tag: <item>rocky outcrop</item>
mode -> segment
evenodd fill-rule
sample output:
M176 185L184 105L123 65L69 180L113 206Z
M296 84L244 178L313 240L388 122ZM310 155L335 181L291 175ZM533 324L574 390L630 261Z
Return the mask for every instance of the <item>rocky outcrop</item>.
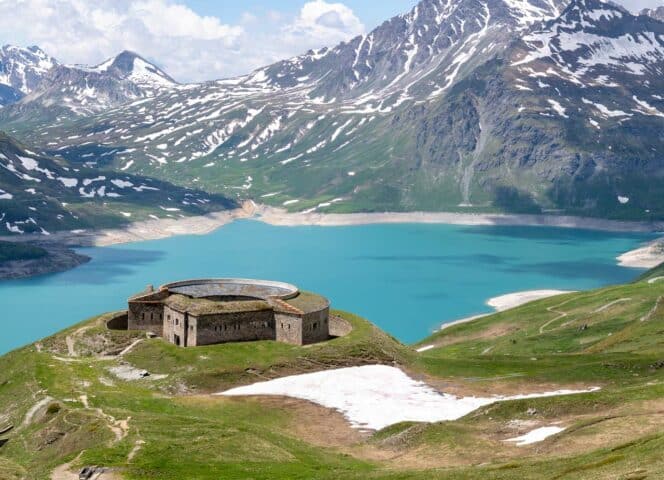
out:
M64 271L74 268L89 261L89 257L77 253L72 249L49 242L34 243L38 246L47 250L48 255L38 258L26 260L16 260L0 262L0 279L16 279Z

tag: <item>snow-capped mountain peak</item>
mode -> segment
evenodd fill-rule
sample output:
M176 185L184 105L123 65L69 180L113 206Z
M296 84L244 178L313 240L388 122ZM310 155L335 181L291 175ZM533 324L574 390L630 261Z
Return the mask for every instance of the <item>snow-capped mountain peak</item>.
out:
M24 48L16 47L5 47L0 53L0 107L12 104L17 104L9 108L2 109L6 116L32 116L36 119L52 118L61 114L81 116L92 114L140 98L151 97L179 85L168 74L136 53L125 51L94 67L83 65L63 65L54 60L37 47ZM2 73L7 72L4 79ZM9 86L1 85L9 82Z
M664 59L664 24L648 17L633 15L621 7L601 0L573 0L558 19L548 22L544 27L525 36L523 40L527 47L527 53L513 65L524 66L524 72L544 68L549 76L553 74L579 85L620 85L619 76L632 75L645 80L648 75L663 75L662 66ZM535 66L532 62L545 62L547 68Z
M17 97L27 95L37 87L43 78L58 62L52 57L36 46L25 48L12 45L6 45L0 48L0 84L6 88L14 91Z
M114 75L123 80L128 80L139 85L157 87L170 87L178 83L161 69L152 63L149 62L139 55L130 51L124 51L119 54L90 69L99 73L109 73Z

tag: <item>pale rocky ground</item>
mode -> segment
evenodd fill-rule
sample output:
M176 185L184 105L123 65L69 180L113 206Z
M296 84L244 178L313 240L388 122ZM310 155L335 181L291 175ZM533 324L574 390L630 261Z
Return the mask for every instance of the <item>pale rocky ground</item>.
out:
M619 265L627 267L638 268L653 268L664 262L664 239L659 239L639 248L623 254L616 258L618 259Z
M534 290L530 291L515 292L492 298L487 301L487 304L497 311L504 311L537 300L568 293L573 293L572 291L554 290Z
M605 231L650 232L664 229L664 223L628 222L590 218L562 216L460 213L440 212L394 212L337 214L289 212L286 209L257 204L249 199L238 209L211 213L206 215L177 218L154 219L135 222L124 228L59 232L52 233L48 238L41 235L0 236L0 240L19 241L41 240L78 246L102 246L165 238L177 235L204 235L238 219L254 219L271 225L288 226L314 225L319 226L341 226L375 224L415 223L489 226L493 225L516 226L545 226L565 228L581 228ZM660 257L664 261L664 247Z

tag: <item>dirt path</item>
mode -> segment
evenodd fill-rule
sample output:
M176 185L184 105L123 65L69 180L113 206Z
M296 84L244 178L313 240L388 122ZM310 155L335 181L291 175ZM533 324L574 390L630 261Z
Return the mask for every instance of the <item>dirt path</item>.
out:
M139 338L141 339L138 339L133 342L119 353L118 356L120 356L120 357L126 354L132 350L136 345L144 340L145 339Z
M576 298L572 298L565 301L557 305L552 306L547 308L547 311L559 315L548 321L540 326L539 333L544 335L546 327L559 320L568 316L568 313L557 309L574 300L578 300ZM599 307L590 313L593 314L600 313L613 306L617 304L633 300L630 298L620 298ZM584 297L584 299L588 299L593 297L593 296L602 294L602 292L598 292L594 294Z
M648 313L640 318L640 322L644 322L650 320L651 317L656 313L660 306L661 302L664 297L663 296L659 296L656 301L654 305Z
M53 397L47 396L42 399L36 403L27 411L23 421L21 425L23 427L28 426L32 421L35 415L39 409L43 407L51 401L53 400Z
M65 339L67 345L68 355L70 357L78 357L78 353L76 351L75 346L76 338L86 331L92 327L88 325L83 327L82 327L77 330L70 335L67 335Z
M135 456L139 451L145 443L145 441L138 439L137 441L136 439L134 446L130 452L129 453L127 458L127 462L130 462Z
M127 436L129 429L129 421L131 417L122 420L118 420L111 415L104 412L101 408L91 407L89 401L87 394L81 394L79 398L85 409L93 411L107 422L107 426L116 437L116 442L121 440Z
M611 307L617 304L633 300L630 298L620 298L622 299L618 299L600 307L592 312L593 313L599 313L606 310Z
M539 334L545 334L545 328L556 321L568 316L567 312L560 311L556 309L562 306L571 301L572 300L567 300L560 304L547 308L547 311L559 315L548 321L541 326L540 325Z
M82 451L76 458L71 461L61 465L55 468L51 473L50 480L79 480L79 477L77 473L71 471L71 467L72 463L77 462L82 454Z

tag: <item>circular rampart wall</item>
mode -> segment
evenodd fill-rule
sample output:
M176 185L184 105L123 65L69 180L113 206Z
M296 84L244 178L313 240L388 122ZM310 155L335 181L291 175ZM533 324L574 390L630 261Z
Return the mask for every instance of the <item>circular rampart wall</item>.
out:
M294 285L282 282L263 280L228 278L221 279L194 279L170 283L162 286L161 289L166 289L171 293L180 294L195 298L234 296L240 296L251 297L259 299L278 298L284 300L290 299L296 297L299 292L298 288Z

